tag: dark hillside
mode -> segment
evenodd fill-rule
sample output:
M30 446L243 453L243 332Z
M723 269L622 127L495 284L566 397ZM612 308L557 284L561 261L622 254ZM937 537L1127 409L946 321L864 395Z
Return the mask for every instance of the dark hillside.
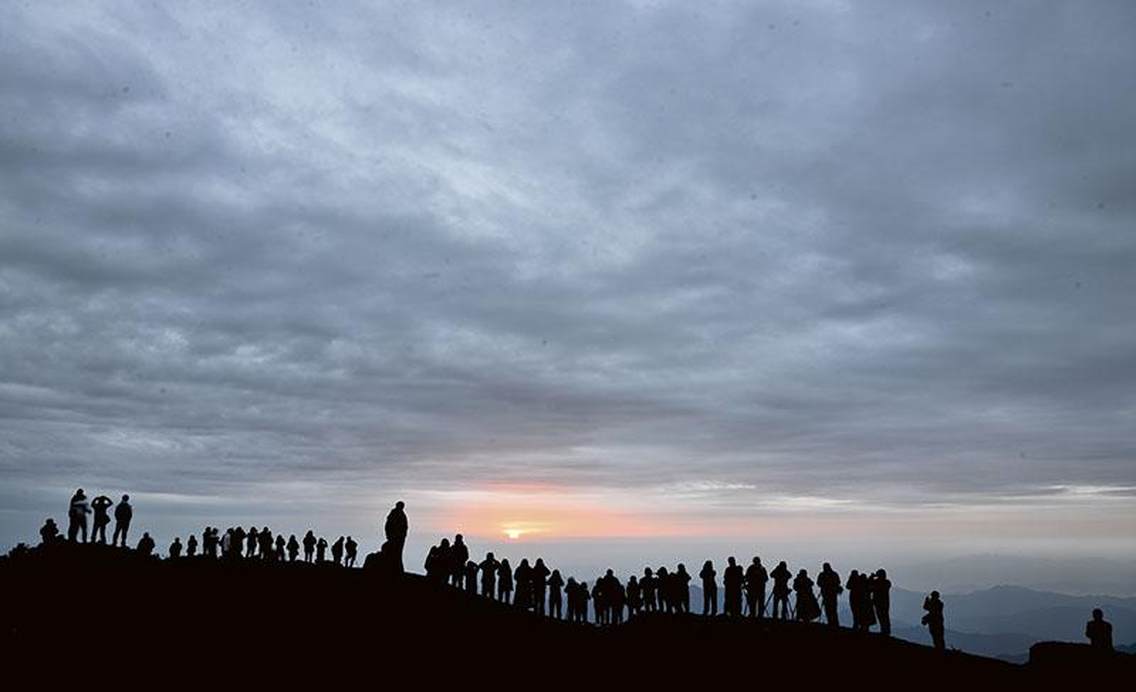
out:
M64 673L49 663L59 661L74 667L118 661L134 674L150 673L190 680L227 670L264 681L295 680L297 676L328 675L346 681L481 679L511 680L515 676L551 676L562 682L669 684L682 679L713 683L747 679L840 682L867 675L876 687L916 686L926 680L1018 684L1030 674L1026 667L955 652L943 654L909 642L810 625L674 616L643 617L620 627L604 628L553 621L447 588L437 588L415 574L386 580L367 570L300 564L278 565L198 559L160 561L105 547L62 544L0 559L1 617L7 653L50 676Z

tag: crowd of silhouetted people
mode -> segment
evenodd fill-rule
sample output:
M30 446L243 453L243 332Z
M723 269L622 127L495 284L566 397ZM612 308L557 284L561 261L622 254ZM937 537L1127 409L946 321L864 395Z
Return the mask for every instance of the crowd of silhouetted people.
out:
M610 569L589 584L549 567L542 558L522 558L516 567L489 551L480 562L474 560L461 533L451 541L446 537L429 549L424 566L427 579L441 587L450 586L481 597L553 618L582 623L588 622L589 600L594 623L613 626L646 613L690 614L692 576L681 562L672 569L645 567L641 575L631 575L624 581ZM731 555L722 571L722 617L787 620L809 623L823 618L829 627L839 627L839 597L846 592L854 630L868 632L875 626L882 635L891 634L890 607L891 583L884 568L869 572L851 570L845 581L826 561L813 579L803 567L794 574L784 560L768 571L758 556L743 568ZM359 544L350 536L340 536L332 543L308 530L303 536L276 534L268 527L229 527L222 533L218 527L206 526L200 536L175 537L167 549L170 559L193 558L327 564L356 567ZM81 488L69 500L67 541L106 544L106 528L114 518L111 546L125 546L134 512L127 494L116 504L103 494L90 501ZM384 522L385 539L379 551L368 556L365 565L401 575L408 524L403 502L398 501ZM922 624L928 628L935 649L945 649L944 603L936 590L924 598ZM703 616L718 616L719 577L713 561L707 559L699 572ZM1097 608L1084 633L1094 648L1112 650L1112 628ZM48 517L39 533L44 545L64 540L54 520ZM141 556L153 556L157 545L145 531L134 548Z

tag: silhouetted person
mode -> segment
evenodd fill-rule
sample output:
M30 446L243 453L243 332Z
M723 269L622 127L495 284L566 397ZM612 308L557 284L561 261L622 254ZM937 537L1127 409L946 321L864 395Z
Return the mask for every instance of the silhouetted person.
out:
M636 576L632 575L629 579L626 588L628 615L629 620L638 615L641 611L643 603L641 586Z
M468 548L465 543L463 535L459 533L455 535L454 541L450 549L449 579L455 587L461 588L464 576L464 571L466 564L469 560L469 553Z
M99 495L91 501L91 507L93 511L93 529L91 539L92 543L100 543L105 545L106 541L106 528L110 522L110 517L109 510L114 504L110 498L104 495Z
M345 563L347 567L354 567L357 558L358 544L351 536L347 536L345 544Z
M80 531L82 535L82 542L86 543L88 538L87 533L87 514L91 512L85 492L80 487L72 497L69 504L68 519L69 517L68 540L72 542L76 541Z
M248 530L246 535L247 549L246 553L248 558L252 558L255 557L257 548L259 541L259 530L254 526Z
M558 619L562 619L562 591L565 583L559 571L554 569L551 574L548 580L548 593L549 615L554 618Z
M146 531L139 541L136 548L138 553L143 556L151 556L156 545L154 541Z
M657 609L657 598L656 593L657 581L651 568L646 567L642 576L639 580L639 585L642 596L643 608L646 612L655 612Z
M615 624L622 623L624 608L626 604L626 592L624 586L614 575L611 570L608 570L608 574L604 579L609 581L605 588L605 595L608 599L608 607L610 615L610 623Z
M133 515L133 510L129 500L129 495L124 494L116 507L114 512L115 526L112 536L112 545L120 545L125 548L127 544L127 537L130 525Z
M171 559L177 559L181 557L183 546L179 537L175 537L168 549L169 555Z
M932 591L924 601L923 608L926 612L922 617L921 622L928 627L933 642L934 648L941 651L945 649L944 632L944 605L940 598L939 591Z
M60 532L53 518L47 518L40 530L41 541L41 545L46 545L54 543L59 540Z
M839 574L834 571L829 563L825 562L815 581L821 593L821 599L827 624L832 627L839 627L838 597L843 591Z
M884 569L879 568L870 583L871 599L877 621L880 627L880 633L884 635L890 635L890 594L891 584Z
M576 614L576 622L587 623L588 602L591 597L587 582L581 581L578 585L576 590L578 602Z
M871 601L870 586L866 575L861 573L857 570L851 570L845 585L848 592L849 605L853 619L853 629L860 631L868 631L875 622L875 616Z
M770 575L774 582L772 594L773 603L772 614L773 619L789 619L789 596L791 592L789 584L792 575L785 561L781 561ZM778 607L780 604L780 612Z
M544 615L546 610L545 606L547 597L547 580L550 574L549 570L544 563L542 558L538 558L532 568L531 575L533 599L534 610L539 615Z
M591 590L591 598L593 606L594 615L594 619L597 624L607 624L608 620L608 610L607 595L604 588L604 581L602 577L597 579Z
M820 609L813 591L814 582L808 575L807 570L801 568L793 582L793 590L796 595L796 620L803 622L810 622L821 616Z
M493 552L487 552L485 559L478 565L481 572L481 595L492 600L496 597L496 588L497 572L500 564L495 558Z
M717 595L716 572L713 567L712 561L707 560L704 565L699 574L702 585L703 598L702 615L717 615Z
M202 547L203 555L211 559L217 557L218 539L215 528L207 526L204 530L202 536Z
M234 528L229 527L220 539L220 548L221 554L224 559L234 559L238 552L234 546L235 536Z
M765 592L768 575L759 558L755 556L745 573L745 587L749 617L764 617L766 600Z
M660 612L672 613L674 609L674 600L672 597L674 589L673 582L666 568L661 565L656 572L656 591L658 600L658 604Z
M345 538L341 536L331 545L332 559L336 565L342 565Z
M464 589L469 595L477 595L477 580L479 568L477 563L468 559L464 571Z
M198 545L198 541L195 535L191 534L190 535L187 541L186 550L187 557L195 557L197 553Z
M276 536L275 542L274 559L278 562L284 562L286 555L286 541L281 533Z
M532 568L526 558L522 558L521 562L514 571L513 578L516 590L514 602L516 606L526 610L532 608Z
M743 569L736 563L736 559L731 556L728 560L728 564L723 573L724 605L723 610L726 615L739 618L742 614L742 590L744 579Z
M408 532L408 521L404 509L404 502L400 500L388 514L384 526L384 530L389 550L392 570L399 575L404 572L403 553Z
M313 533L313 531L309 529L306 533L303 539L304 557L304 561L308 563L313 562L315 548L317 544L317 540Z
M577 615L580 605L580 600L578 591L579 586L574 577L569 577L564 588L564 592L566 603L566 613L568 622L577 622Z
M286 547L289 562L294 562L297 560L300 550L300 546L299 542L294 534L291 534L288 540Z
M244 554L246 540L248 540L249 535L242 526L236 526L226 530L227 540L223 541L222 548L222 553L233 559L241 558Z
M258 537L258 548L261 559L265 561L271 561L275 557L274 548L274 542L273 535L269 527L265 526L262 529Z
M448 539L443 538L439 545L432 547L428 552L424 566L427 578L432 582L443 585L449 581L451 569L450 565L451 553L451 547Z
M1090 641L1090 645L1093 649L1111 652L1114 650L1113 639L1113 629L1111 623L1103 619L1103 611L1099 608L1095 608L1092 612L1092 619L1086 624L1085 635Z
M316 544L316 563L322 563L326 561L326 553L328 546L327 541L321 535Z
M675 599L677 601L676 608L679 612L685 613L689 613L690 609L690 593L689 584L692 577L687 573L684 563L679 563L676 568L676 572L671 577L674 583Z
M507 558L503 558L498 565L497 582L498 596L498 600L504 603L511 603L513 588L513 571Z

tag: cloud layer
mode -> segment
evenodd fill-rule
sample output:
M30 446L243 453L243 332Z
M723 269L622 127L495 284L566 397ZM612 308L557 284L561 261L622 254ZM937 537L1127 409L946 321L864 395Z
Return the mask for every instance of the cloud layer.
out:
M1063 508L1051 532L1104 513L1090 531L1129 537L1136 515L1136 193L1136 54L1132 3L848 3L820 1L746 4L594 3L518 8L515 4L263 5L10 4L0 9L0 464L8 539L49 489L85 485L271 503L326 495L365 507L414 490L439 495L500 484L551 484L567 492L674 504L683 511L744 518L749 508L987 508L1013 502Z

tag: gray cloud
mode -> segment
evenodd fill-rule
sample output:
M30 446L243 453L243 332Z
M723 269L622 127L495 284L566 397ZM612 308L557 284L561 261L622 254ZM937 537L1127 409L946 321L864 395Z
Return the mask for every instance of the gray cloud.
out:
M1122 2L1088 5L790 2L694 9L680 4L578 4L570 7L456 6L180 8L8 6L0 10L0 469L6 487L31 491L82 483L236 498L276 481L403 488L504 480L622 489L717 481L781 495L828 495L871 503L976 502L1064 486L1133 486L1136 332L1131 323L1136 285L1136 166L1133 7Z

